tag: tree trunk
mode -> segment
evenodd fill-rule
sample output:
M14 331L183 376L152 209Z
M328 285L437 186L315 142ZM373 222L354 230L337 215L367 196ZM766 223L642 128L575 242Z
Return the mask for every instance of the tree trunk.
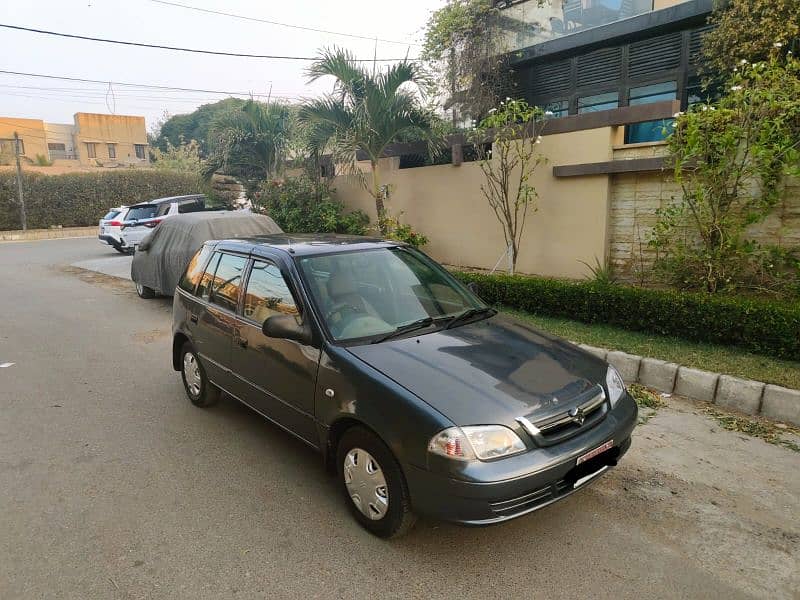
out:
M382 190L381 192L378 171L378 167L377 162L371 162L373 185L373 195L375 202L379 228L382 235L386 235L385 208Z

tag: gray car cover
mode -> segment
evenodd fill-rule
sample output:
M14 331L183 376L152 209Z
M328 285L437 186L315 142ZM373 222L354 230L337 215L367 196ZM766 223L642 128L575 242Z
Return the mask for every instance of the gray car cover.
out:
M131 267L132 280L165 295L172 295L182 274L192 257L206 241L268 234L283 233L280 227L269 217L245 211L221 211L217 212L199 212L175 215L164 220L138 246L134 255Z

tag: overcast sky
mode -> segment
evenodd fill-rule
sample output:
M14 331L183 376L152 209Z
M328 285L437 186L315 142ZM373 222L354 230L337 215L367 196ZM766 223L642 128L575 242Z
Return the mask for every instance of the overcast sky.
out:
M34 2L0 2L0 23L87 36L192 48L245 53L314 56L320 47L335 45L345 46L362 58L372 58L376 41L302 30L205 13L146 0L38 0ZM305 62L215 56L122 46L16 31L0 28L3 51L0 66L3 70L118 82L265 94L272 88L272 97L296 100L329 89L330 81L307 85L304 73ZM174 0L175 3L296 25L404 42L400 44L381 41L377 43L378 59L418 55L422 29L431 11L442 5L444 0L405 0L401 2L378 0L296 0L283 2L244 0ZM38 118L49 122L71 123L74 112L93 112L140 115L146 116L148 127L166 110L171 114L190 112L201 104L226 97L210 93L182 92L125 87L118 85L96 84L0 74L0 116Z

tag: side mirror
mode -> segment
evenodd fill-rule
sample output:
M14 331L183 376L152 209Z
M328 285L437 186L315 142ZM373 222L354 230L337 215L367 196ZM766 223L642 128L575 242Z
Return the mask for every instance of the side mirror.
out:
M479 297L480 297L480 293L478 284L476 282L472 281L467 284L467 288L474 294Z
M281 314L271 316L264 321L262 328L262 332L266 337L288 339L300 342L306 344L310 344L312 340L310 329L305 325L298 324L296 318L292 315Z

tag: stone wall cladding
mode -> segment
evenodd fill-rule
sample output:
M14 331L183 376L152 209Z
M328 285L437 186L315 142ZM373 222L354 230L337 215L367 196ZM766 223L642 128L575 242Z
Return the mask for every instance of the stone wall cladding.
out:
M652 283L650 273L656 254L647 244L657 221L656 210L679 198L681 194L680 186L673 179L671 172L668 168L662 172L624 173L611 176L611 190L609 224L609 260L616 276L623 282L636 283ZM788 247L800 247L800 180L791 179L786 182L785 198L764 221L749 228L748 236L763 245L773 244ZM667 153L663 143L650 146L637 146L614 149L613 158L617 160L663 156Z

